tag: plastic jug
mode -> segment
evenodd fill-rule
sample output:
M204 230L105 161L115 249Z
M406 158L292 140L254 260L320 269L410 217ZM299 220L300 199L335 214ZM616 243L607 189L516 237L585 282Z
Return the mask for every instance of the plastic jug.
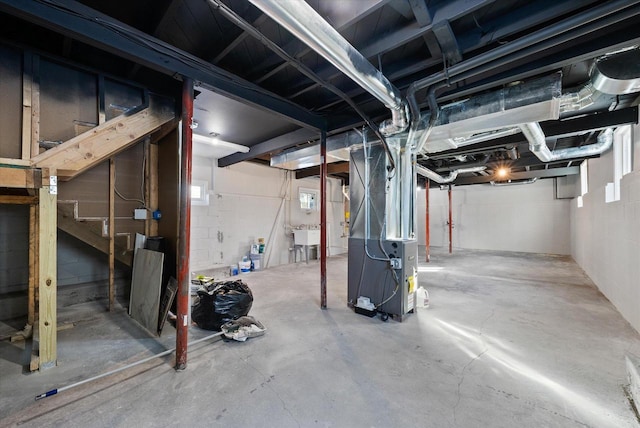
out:
M419 308L428 308L429 306L429 296L428 292L423 286L419 286L417 290L416 291L416 307Z

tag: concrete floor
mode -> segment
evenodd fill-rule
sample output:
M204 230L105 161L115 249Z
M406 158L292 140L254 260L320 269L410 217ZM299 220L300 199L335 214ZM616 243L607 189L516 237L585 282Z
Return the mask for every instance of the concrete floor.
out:
M27 375L22 366L28 362L28 352L21 343L0 342L0 426L129 427L185 426L194 427L516 427L640 427L622 388L626 383L624 354L640 355L640 335L629 326L570 258L557 256L457 250L452 256L433 248L431 264L421 264L420 283L428 286L432 304L399 323L356 315L346 305L346 256L330 258L328 266L328 310L319 310L319 262L282 266L241 276L251 287L256 298L251 313L268 328L266 335L243 343L216 341L191 346L187 371L175 372L172 356L158 359L107 378L73 388L35 403L34 396L53 388L60 388L174 346L174 331L169 327L160 340L151 338L128 318L125 312L105 313L102 305L84 304L65 309L60 319L78 322L74 328L58 333L59 367ZM190 335L197 339L212 333L192 327Z

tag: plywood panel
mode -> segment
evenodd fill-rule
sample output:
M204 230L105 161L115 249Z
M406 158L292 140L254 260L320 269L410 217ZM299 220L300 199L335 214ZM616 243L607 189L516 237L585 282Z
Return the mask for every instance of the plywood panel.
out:
M2 102L0 102L0 157L20 159L22 152L21 138L22 130L22 57L19 51L2 46L0 46L0 93L2 97Z
M138 249L135 254L132 278L130 303L129 312L132 318L138 322L150 332L157 334L161 291L164 254L159 252L143 249Z

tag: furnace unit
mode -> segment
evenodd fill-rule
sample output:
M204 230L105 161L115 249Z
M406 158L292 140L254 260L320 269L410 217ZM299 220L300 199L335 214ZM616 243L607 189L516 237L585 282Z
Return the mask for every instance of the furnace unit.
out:
M415 156L406 146L406 137L391 137L387 140L396 168L390 168L389 157L378 139L369 142L365 130L363 144L351 146L350 159L350 232L348 248L348 304L358 312L372 316L380 312L385 320L388 315L401 321L406 314L415 309L415 291L417 287L417 242L415 236Z

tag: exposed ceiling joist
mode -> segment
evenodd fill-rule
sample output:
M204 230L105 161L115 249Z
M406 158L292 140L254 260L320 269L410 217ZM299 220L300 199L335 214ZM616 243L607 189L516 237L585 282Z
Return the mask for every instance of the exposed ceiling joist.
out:
M462 61L462 54L454 33L448 20L444 20L434 24L433 29L432 28L434 34L447 61L447 65L452 65Z
M277 137L258 144L251 147L250 151L246 153L238 153L222 158L218 160L218 167L224 167L229 166L242 161L249 160L262 155L277 152L294 146L303 142L317 139L320 134L316 131L304 128L297 130Z
M0 10L38 24L143 65L160 72L171 75L183 75L188 76L208 87L229 97L286 117L302 126L308 126L320 129L325 127L325 120L320 116L310 112L287 100L267 91L248 81L243 81L227 72L201 60L186 52L178 50L174 47L76 2L69 0L60 0L58 5L39 2L17 2L10 0L0 0Z
M424 0L408 0L411 7L416 20L420 26L426 26L432 23L432 14L429 8Z
M512 173L510 175L510 180L524 180L534 178L550 178L580 174L580 166L571 166L573 167L552 168L541 170L535 170ZM460 177L457 178L455 184L458 185L464 185L488 183L492 181L496 181L496 177L490 176Z

